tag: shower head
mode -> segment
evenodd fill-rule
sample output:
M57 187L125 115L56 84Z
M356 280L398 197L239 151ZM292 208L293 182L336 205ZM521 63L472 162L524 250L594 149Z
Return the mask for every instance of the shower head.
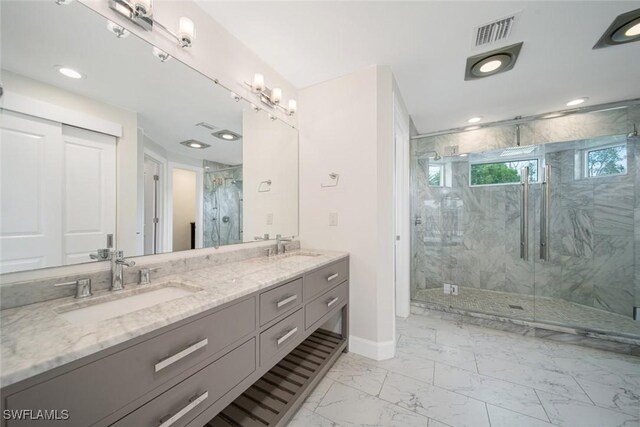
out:
M441 160L442 157L436 152L435 153L434 160L439 161L437 160Z

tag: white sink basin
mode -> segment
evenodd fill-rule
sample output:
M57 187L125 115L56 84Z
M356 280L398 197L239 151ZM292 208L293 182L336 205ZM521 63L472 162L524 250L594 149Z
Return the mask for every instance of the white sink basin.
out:
M93 300L80 301L55 308L56 313L63 318L71 323L80 324L99 322L120 316L190 295L201 290L200 288L175 282L144 289L138 289L120 294L118 293L97 297Z

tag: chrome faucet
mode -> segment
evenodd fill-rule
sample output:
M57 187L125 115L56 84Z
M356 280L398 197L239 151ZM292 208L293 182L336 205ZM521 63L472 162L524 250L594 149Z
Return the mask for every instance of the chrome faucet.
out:
M294 239L290 238L289 239L285 238L282 238L281 234L277 234L276 237L276 255L280 254L284 254L286 249L283 243L284 242L290 242Z
M120 290L124 289L124 279L123 274L124 266L131 267L135 265L135 261L126 261L123 255L123 251L113 251L111 259L111 273L112 277L110 290L113 291Z

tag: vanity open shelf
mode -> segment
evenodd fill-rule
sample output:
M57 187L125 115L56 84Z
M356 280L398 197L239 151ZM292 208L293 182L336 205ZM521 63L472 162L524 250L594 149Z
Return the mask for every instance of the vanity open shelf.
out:
M285 425L303 400L310 393L346 347L346 339L340 335L323 329L318 329L234 401L205 426L208 427L269 427Z

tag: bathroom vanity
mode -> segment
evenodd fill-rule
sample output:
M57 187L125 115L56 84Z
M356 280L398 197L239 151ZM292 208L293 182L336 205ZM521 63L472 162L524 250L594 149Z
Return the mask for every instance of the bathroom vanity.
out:
M123 291L101 291L85 299L64 298L2 310L2 409L17 410L23 409L68 411L68 420L48 421L46 425L85 426L151 426L258 425L284 425L340 353L347 350L349 294L349 258L345 253L293 251L284 255L254 258L211 266L159 278L147 285L130 285ZM106 304L126 304L129 298L173 288L182 290L177 298L115 317L96 319L95 307ZM340 332L321 329L326 321L341 314ZM33 421L3 420L3 426L33 425Z

